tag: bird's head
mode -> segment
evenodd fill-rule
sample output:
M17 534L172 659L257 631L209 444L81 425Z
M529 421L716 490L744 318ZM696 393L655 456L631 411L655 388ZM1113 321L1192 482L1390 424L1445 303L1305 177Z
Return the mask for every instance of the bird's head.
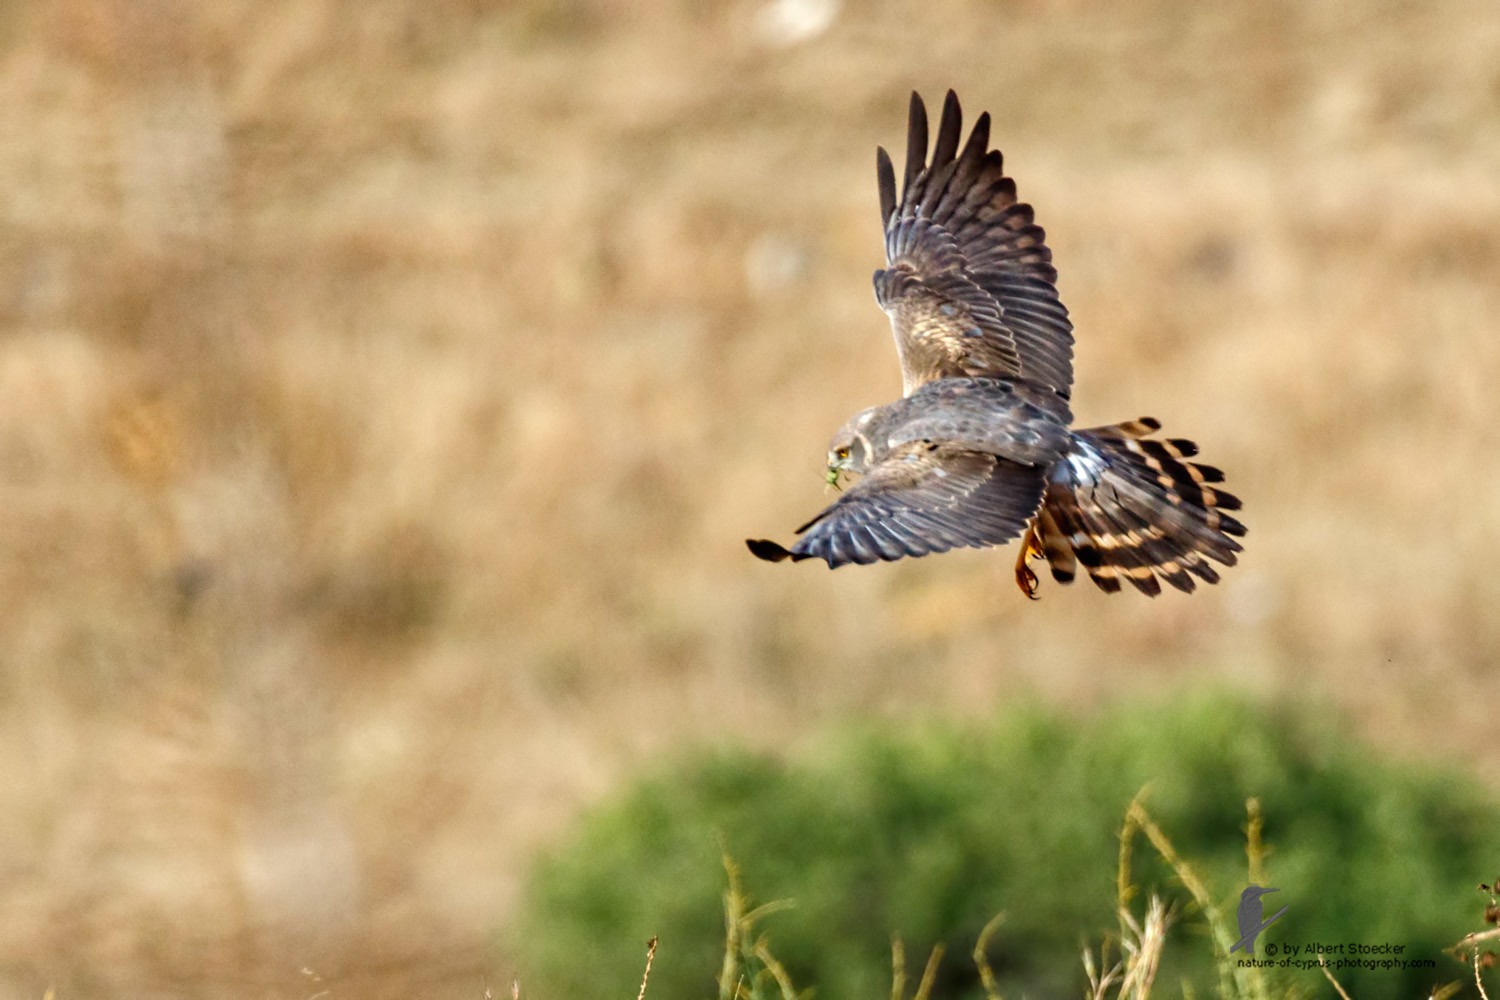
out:
M1257 899L1266 894L1279 891L1277 888L1267 888L1251 884L1242 895L1242 898L1252 898Z
M871 462L872 449L865 431L872 419L876 408L872 408L854 416L834 434L829 445L827 463L827 482L831 485L836 485L841 473L865 474Z

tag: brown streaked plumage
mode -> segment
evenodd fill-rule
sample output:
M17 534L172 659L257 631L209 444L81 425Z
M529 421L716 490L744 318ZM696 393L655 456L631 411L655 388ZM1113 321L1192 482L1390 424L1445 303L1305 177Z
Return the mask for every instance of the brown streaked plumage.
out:
M958 98L949 91L929 159L927 108L912 94L906 159L899 198L893 164L884 149L877 150L877 175L887 266L873 276L877 301L889 316L903 375L903 399L858 413L834 436L829 449L829 481L848 471L862 478L803 528L790 550L766 539L747 542L756 557L773 561L821 558L831 567L919 556L963 546L997 546L1025 531L1015 577L1023 592L1034 598L1038 580L1027 561L1045 558L1056 581L1070 583L1080 562L1099 588L1115 593L1124 581L1153 597L1165 582L1184 592L1219 579L1208 559L1234 566L1245 527L1227 512L1240 508L1239 499L1218 488L1223 472L1191 461L1198 449L1190 440L1152 438L1161 426L1152 417L1074 432L1071 424L1072 326L1057 293L1050 251L1030 206L1020 202L998 151L989 149L989 114L981 115L963 146Z
M905 394L931 379L957 376L1016 375L1068 397L1072 381L1072 327L1055 287L1056 274L1042 228L1035 224L1032 207L1018 201L1015 182L1004 175L1002 153L988 149L989 115L981 115L961 153L955 157L961 132L961 111L955 94L948 92L931 163L926 163L927 115L920 97L912 94L904 188L898 204L891 161L883 149L877 149L878 178L888 266L873 277L878 302L890 316L901 362Z
M1223 481L1221 470L1185 460L1197 454L1197 445L1184 439L1156 440L1146 437L1160 428L1153 418L1136 421L1074 432L1070 456L1050 476L1042 517L1037 521L1042 547L1056 579L1068 583L1074 576L1074 555L1097 585L1110 593L1119 590L1121 579L1153 597L1161 589L1156 577L1187 593L1196 588L1195 576L1210 584L1220 579L1204 556L1234 566L1245 527L1227 512L1241 507L1238 497L1211 484ZM1092 461L1100 470L1094 474L1077 475L1076 467Z

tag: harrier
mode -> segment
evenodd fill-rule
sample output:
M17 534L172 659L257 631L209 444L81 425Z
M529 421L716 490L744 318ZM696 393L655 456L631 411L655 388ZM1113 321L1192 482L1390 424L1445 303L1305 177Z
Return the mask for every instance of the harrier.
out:
M747 541L752 554L769 561L821 558L832 568L970 547L998 546L1025 532L1014 573L1021 590L1034 599L1039 581L1027 562L1044 556L1056 581L1072 582L1079 562L1101 590L1118 592L1122 580L1155 597L1163 581L1185 592L1220 579L1210 560L1233 566L1246 528L1226 511L1239 510L1240 500L1214 485L1224 481L1219 469L1190 461L1198 447L1189 440L1154 438L1161 425L1151 417L1088 429L1071 429L1072 325L1058 295L1046 236L1003 169L1001 152L989 148L989 114L981 114L963 147L959 100L949 91L929 160L927 111L919 95L912 94L903 182L899 200L892 161L883 148L877 149L877 173L887 266L873 275L876 299L890 318L903 378L903 399L856 414L833 436L828 453L828 483L847 473L861 477L803 528L790 550L768 539Z

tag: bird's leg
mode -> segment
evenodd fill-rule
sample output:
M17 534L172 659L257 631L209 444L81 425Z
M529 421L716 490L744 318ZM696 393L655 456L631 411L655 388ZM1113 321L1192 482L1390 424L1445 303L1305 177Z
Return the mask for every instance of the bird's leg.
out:
M1016 584L1029 599L1037 600L1038 578L1027 564L1029 558L1042 556L1043 552L1037 532L1037 523L1033 519L1022 539L1020 551L1015 568Z

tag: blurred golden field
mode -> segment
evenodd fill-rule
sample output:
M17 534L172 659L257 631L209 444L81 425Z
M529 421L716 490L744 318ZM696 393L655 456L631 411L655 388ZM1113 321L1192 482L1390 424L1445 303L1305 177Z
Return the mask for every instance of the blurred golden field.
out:
M1500 13L1489 0L1341 3L1050 0L808 3L519 0L513 2L45 0L8 6L0 23L0 496L0 656L0 996L315 995L479 995L509 987L505 957L491 950L534 852L577 811L670 749L720 740L790 748L843 718L983 714L1015 698L1079 706L1208 684L1341 706L1395 753L1458 761L1494 782L1500 534ZM1194 596L1101 595L1085 581L1025 602L1010 580L1014 549L839 571L757 563L743 538L781 537L821 506L825 440L849 414L900 392L894 350L868 281L881 262L873 147L903 148L907 94L947 90L994 116L994 139L1049 235L1078 334L1075 412L1083 425L1152 414L1226 470L1250 530L1243 564Z

